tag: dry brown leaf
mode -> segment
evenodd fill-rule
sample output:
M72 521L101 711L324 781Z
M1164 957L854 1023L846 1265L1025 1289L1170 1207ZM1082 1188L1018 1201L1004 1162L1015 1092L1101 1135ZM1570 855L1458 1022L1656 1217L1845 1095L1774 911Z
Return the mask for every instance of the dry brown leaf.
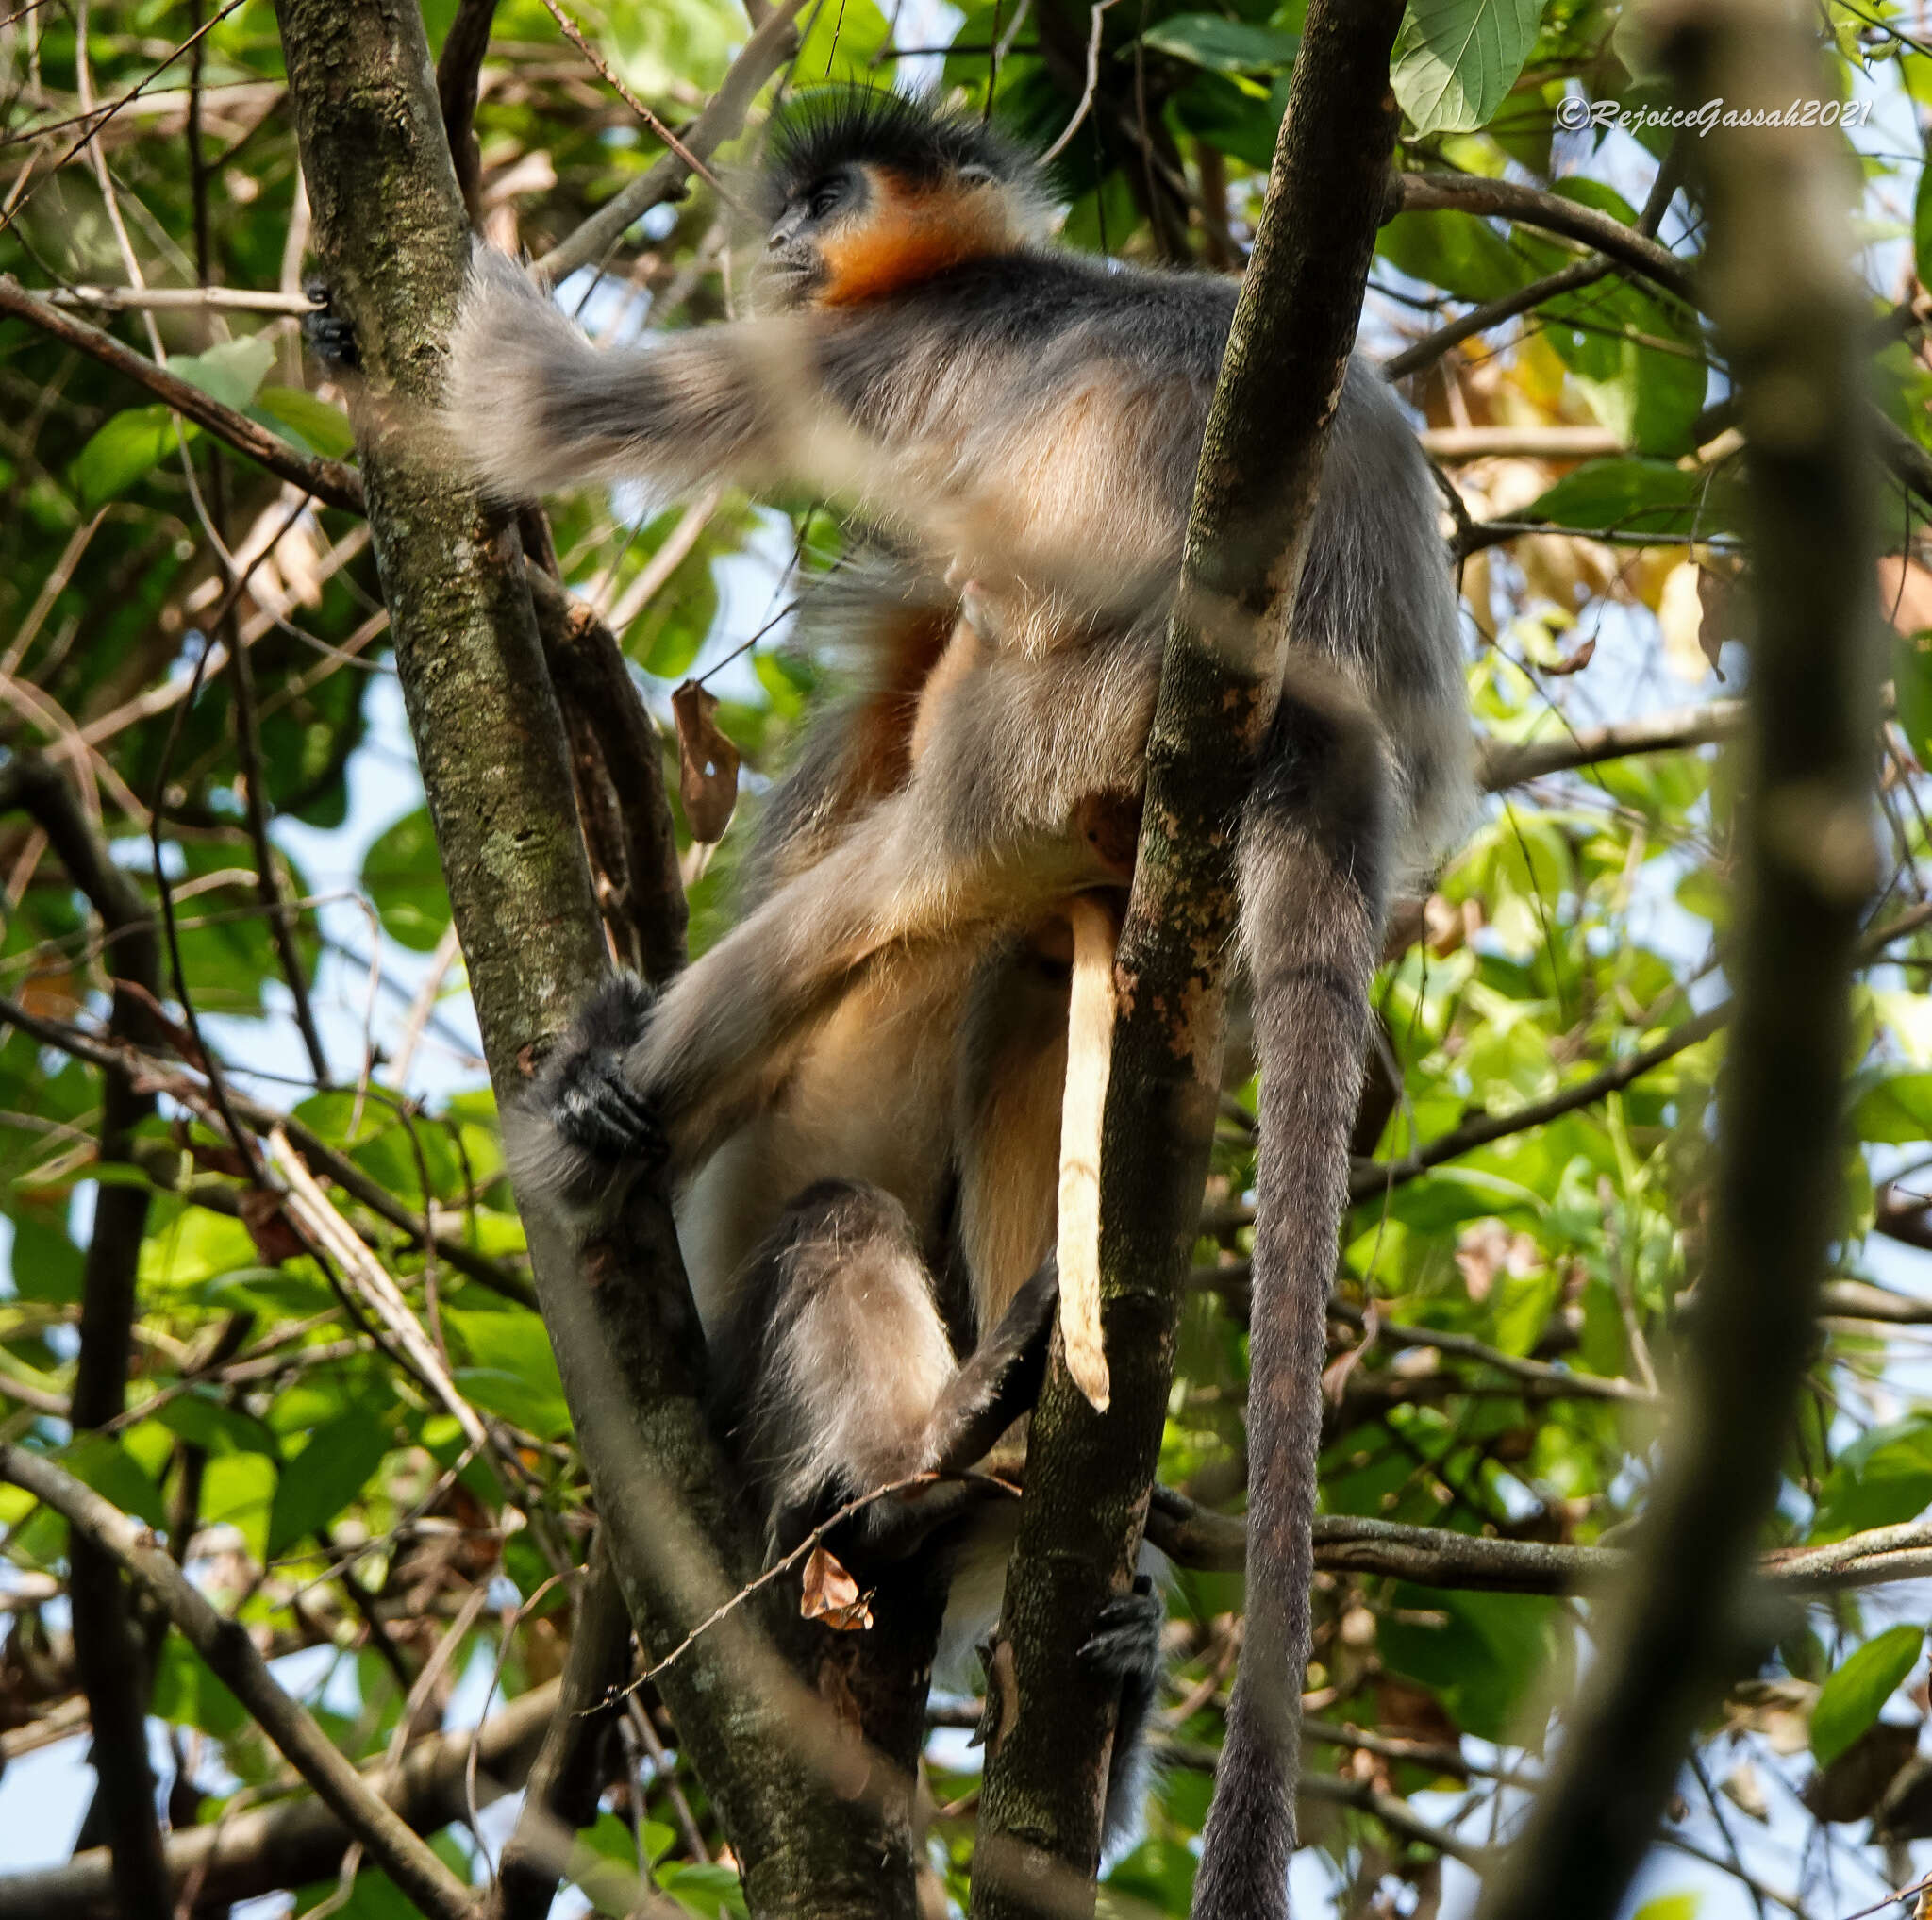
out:
M1770 1808L1762 1779L1754 1764L1747 1760L1735 1766L1721 1783L1720 1791L1749 1817L1761 1823L1768 1822Z
M1559 677L1574 675L1589 665L1597 648L1597 640L1593 636L1584 641L1571 652L1541 670L1543 676Z
M721 840L734 810L738 791L739 751L714 721L719 700L695 681L688 680L675 689L671 700L679 743L679 793L694 840L710 844Z
M242 1222L264 1264L275 1267L289 1260L304 1256L309 1250L292 1227L283 1210L283 1195L272 1190L250 1188L239 1194L238 1210Z
M819 1620L837 1631L863 1631L874 1625L869 1607L870 1595L861 1593L854 1578L822 1544L814 1547L804 1569L800 1611L803 1618Z

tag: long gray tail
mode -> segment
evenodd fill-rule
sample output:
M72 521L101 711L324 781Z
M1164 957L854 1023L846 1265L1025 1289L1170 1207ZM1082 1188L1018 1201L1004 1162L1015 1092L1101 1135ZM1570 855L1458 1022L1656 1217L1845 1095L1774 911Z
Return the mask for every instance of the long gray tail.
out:
M1253 1267L1248 1432L1247 1609L1242 1649L1192 1903L1193 1920L1261 1920L1287 1912L1287 1874L1295 1841L1294 1794L1299 1763L1300 1696L1310 1645L1311 1535L1325 1341L1325 1308L1337 1254L1383 904L1387 800L1381 747L1373 723L1313 705L1289 692L1243 823L1241 851L1241 929L1252 986L1260 1081L1259 1164Z

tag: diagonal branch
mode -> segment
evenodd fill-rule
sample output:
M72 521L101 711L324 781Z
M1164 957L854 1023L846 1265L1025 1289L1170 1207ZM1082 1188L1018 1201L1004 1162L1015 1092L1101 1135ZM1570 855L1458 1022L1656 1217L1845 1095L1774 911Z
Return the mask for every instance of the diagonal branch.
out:
M11 275L0 274L0 312L25 319L42 331L148 390L181 413L271 472L311 493L326 504L358 512L363 510L360 476L339 461L303 457L274 433L101 331L62 312L23 288Z
M766 16L737 57L713 98L686 130L679 144L699 162L707 161L719 145L736 137L758 91L795 53L798 42L794 23L806 0L785 0ZM682 196L693 170L677 151L671 151L589 218L534 264L534 271L551 282L600 259L620 242L625 230L653 207Z
M242 1703L283 1754L396 1883L435 1920L475 1920L470 1891L369 1785L304 1708L279 1686L242 1624L217 1612L142 1523L123 1512L52 1461L16 1445L0 1444L0 1478L22 1488L65 1517L76 1532L110 1558L160 1603L176 1628Z

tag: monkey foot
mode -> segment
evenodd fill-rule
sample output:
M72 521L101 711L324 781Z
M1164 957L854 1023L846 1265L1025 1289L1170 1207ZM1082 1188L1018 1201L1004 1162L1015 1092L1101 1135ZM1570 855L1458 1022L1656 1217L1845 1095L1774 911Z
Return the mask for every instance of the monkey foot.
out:
M1158 1666L1159 1640L1165 1615L1165 1606L1149 1575L1138 1575L1130 1590L1108 1600L1098 1612L1094 1630L1079 1650L1079 1658L1089 1669L1103 1678L1121 1680L1154 1670Z

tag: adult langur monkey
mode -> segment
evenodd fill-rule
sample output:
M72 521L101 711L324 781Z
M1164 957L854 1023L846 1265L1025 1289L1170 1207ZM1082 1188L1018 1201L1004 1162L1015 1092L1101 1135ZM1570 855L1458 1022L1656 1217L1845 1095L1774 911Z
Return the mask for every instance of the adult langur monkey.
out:
M1229 281L1102 263L1042 238L1050 200L1036 164L988 127L891 93L843 92L798 101L768 145L756 317L600 351L502 256L479 253L454 341L446 423L476 476L502 498L618 477L674 493L716 483L819 488L856 504L877 553L820 588L802 617L863 658L866 690L818 725L766 816L743 920L659 995L620 980L589 1007L507 1127L520 1196L593 1221L628 1172L669 1158L687 1258L744 1452L784 1545L844 1500L920 1468L969 1466L1029 1401L1049 1315L1067 1005L1065 927L1074 901L1116 899L1127 877L1150 718L1203 432L1236 300ZM1249 1626L1298 1675L1308 1653L1307 1537L1318 1427L1284 1382L1318 1374L1379 929L1391 880L1433 860L1468 808L1468 742L1457 608L1431 476L1400 409L1360 359L1342 388L1292 618L1295 646L1239 839L1241 957L1261 1076L1250 1408ZM1256 1920L1284 1905L1295 1761L1243 1671L1238 1678L1196 1901L1206 1920ZM1154 1695L1160 1601L1137 1587L1097 1621L1089 1657L1123 1682L1107 1834L1132 1822L1139 1734ZM979 1512L965 1517L954 1613L995 1611L1010 1535ZM879 1505L856 1523L859 1551L924 1535L934 1509Z

